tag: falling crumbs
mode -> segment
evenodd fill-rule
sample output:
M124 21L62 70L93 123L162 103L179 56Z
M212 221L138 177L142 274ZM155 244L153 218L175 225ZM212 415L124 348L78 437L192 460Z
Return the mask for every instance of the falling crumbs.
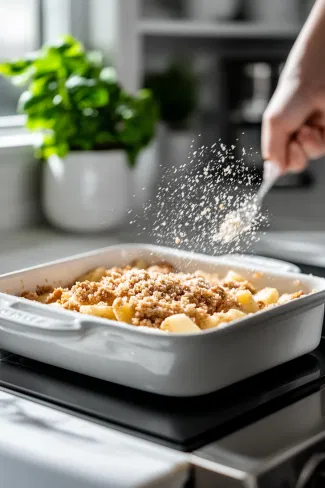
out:
M162 175L159 186L153 200L146 203L141 214L134 216L130 223L138 229L138 234L141 235L145 226L147 232L157 244L173 247L181 244L183 249L211 254L235 253L246 252L258 239L259 233L262 228L267 226L267 215L262 213L252 204L252 200L257 190L258 181L252 175L242 160L236 160L233 154L234 146L229 149L219 142L209 147L202 145L198 147L191 146L187 161L177 166L170 167L162 166ZM243 157L247 152L243 148Z

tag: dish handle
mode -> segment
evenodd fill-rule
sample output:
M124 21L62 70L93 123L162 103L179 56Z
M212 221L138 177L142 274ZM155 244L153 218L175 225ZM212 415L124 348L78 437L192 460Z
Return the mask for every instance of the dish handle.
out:
M77 334L80 334L85 324L77 318L67 316L54 311L50 314L44 314L39 309L33 310L34 307L20 302L7 303L0 303L0 330L11 333L36 334L46 335L65 337Z

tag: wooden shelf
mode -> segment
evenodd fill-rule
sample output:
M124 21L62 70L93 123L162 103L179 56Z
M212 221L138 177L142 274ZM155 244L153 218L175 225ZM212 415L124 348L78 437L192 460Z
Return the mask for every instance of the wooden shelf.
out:
M275 25L246 22L209 22L199 22L187 20L151 20L143 19L138 25L138 32L144 36L161 37L177 37L204 38L227 39L273 39L294 40L299 32L299 26L293 25Z

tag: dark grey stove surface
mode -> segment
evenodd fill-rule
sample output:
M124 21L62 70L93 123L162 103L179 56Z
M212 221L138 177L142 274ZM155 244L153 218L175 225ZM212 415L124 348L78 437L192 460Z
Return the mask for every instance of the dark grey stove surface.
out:
M116 385L47 365L2 351L0 357L0 386L7 389L70 411L77 415L87 417L116 429L128 432L183 451L191 451L222 437L318 390L325 381L325 340L317 351L215 393L200 397L179 399L158 396Z

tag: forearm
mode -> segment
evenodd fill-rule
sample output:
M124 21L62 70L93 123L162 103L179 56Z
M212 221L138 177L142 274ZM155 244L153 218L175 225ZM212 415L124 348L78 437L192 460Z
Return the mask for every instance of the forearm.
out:
M317 0L289 55L287 62L282 75L284 78L289 77L298 79L302 84L306 84L307 90L313 90L325 86L325 0Z

